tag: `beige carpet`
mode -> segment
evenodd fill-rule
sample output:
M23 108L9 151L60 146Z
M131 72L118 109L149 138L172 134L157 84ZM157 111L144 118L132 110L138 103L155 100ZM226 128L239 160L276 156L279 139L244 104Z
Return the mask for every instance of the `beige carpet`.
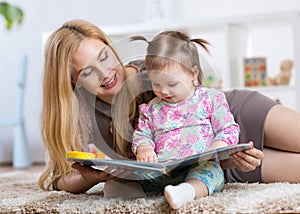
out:
M127 200L121 199L104 199L100 186L92 189L86 194L82 194L76 195L64 192L46 192L39 189L37 182L39 174L20 171L6 173L0 174L0 182L1 186L0 197L0 213L291 213L300 212L300 184L288 184L284 183L266 184L227 184L222 192L214 194L213 196L202 198L189 203L185 206L176 212L170 208L162 196L154 196L143 198Z

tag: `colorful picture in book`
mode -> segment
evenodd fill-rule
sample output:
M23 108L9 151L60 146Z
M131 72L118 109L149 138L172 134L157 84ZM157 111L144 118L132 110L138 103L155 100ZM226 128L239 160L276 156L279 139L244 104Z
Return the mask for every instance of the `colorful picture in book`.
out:
M244 58L244 63L245 81L245 85L246 87L255 86L265 86L266 84L266 58L264 57L254 57L252 58Z

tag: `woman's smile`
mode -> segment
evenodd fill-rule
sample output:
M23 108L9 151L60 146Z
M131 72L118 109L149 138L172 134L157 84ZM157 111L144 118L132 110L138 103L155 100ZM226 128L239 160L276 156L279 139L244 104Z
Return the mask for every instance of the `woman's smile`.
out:
M118 79L117 80L117 75L115 74L109 81L99 86L106 89L112 88L116 84Z

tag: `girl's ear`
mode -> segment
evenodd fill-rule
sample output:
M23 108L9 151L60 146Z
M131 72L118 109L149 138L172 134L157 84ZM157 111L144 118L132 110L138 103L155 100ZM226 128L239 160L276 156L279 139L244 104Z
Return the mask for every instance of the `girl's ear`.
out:
M200 71L199 70L197 66L194 66L192 69L192 74L193 72L192 76L193 74L192 80L195 87L198 87L199 85L198 76Z
M198 66L194 66L192 69L193 76L193 80L198 80L198 76L200 71L199 70Z

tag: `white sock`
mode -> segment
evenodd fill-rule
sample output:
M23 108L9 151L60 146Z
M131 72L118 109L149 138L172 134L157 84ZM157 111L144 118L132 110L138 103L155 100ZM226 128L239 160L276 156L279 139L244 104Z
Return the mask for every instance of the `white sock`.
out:
M179 208L185 203L194 199L195 197L195 190L193 186L190 184L185 182L176 186L170 185L166 186L164 190L164 196L165 196L167 201L169 204L173 209L177 209Z

